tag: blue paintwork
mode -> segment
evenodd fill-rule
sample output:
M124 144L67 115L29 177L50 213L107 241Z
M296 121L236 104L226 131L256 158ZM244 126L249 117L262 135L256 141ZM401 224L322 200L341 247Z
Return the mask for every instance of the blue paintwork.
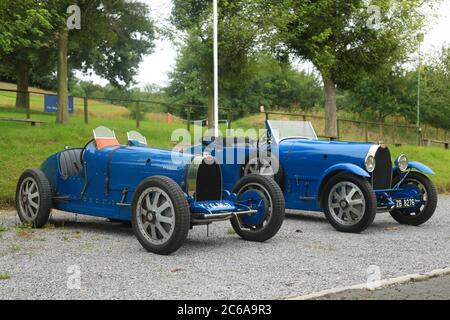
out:
M240 204L245 205L254 210L257 210L257 213L252 215L242 215L241 217L242 223L246 226L259 225L264 221L265 215L265 203L263 198L260 192L253 190L249 190L243 194L240 198Z
M421 163L417 162L409 162L409 164L408 168L410 169L414 169L421 172L426 174L433 175L435 174L433 170L427 166Z
M370 174L366 171L364 163L369 150L374 145L369 143L342 142L332 141L310 140L293 138L279 141L271 138L271 144L267 147L272 150L272 154L277 155L283 172L282 187L285 198L286 208L298 210L323 211L319 202L321 189L331 175L341 172L346 172L369 179ZM206 150L214 156L223 160L222 170L223 174L224 186L230 187L241 177L242 173L243 162L236 162L237 157L228 157L223 155L229 153L229 149L234 149L235 153L245 154L246 157L255 152L257 148L229 147L214 148L210 145L209 150L195 145L190 151L199 154L198 150ZM401 189L397 187L389 190L375 190L378 207L392 206L397 198L412 198L416 195L414 191ZM427 174L433 174L432 170L426 166L417 162L410 162L409 167ZM270 125L266 123L269 134L272 138Z
M98 150L93 143L88 145L84 154L85 165L79 175L64 178L61 174L59 162L61 152L52 155L41 165L41 169L46 175L55 193L54 208L68 212L127 221L131 221L131 203L135 191L140 183L147 178L158 175L171 178L184 190L192 212L203 213L223 213L249 210L248 208L237 205L236 195L227 190L223 191L223 199L217 199L217 201L195 202L187 193L186 181L187 169L193 158L192 154L181 153L163 149L151 148L133 141L126 145L105 148ZM106 188L107 166L110 158L110 173L109 188ZM124 198L124 189L128 191Z

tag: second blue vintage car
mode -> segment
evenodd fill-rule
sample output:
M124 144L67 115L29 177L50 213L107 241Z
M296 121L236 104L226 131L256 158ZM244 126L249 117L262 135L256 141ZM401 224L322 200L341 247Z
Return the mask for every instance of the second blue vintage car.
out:
M197 225L206 225L218 221L231 220L232 225L237 234L246 240L262 242L274 236L281 227L285 212L283 195L277 184L269 178L256 175L247 176L235 183L231 189L223 189L221 168L212 156L196 156L167 150L147 147L145 138L137 132L128 133L128 144L124 145L119 144L113 131L100 126L94 132L94 139L90 140L83 148L67 148L49 157L39 169L26 170L19 179L16 191L16 208L21 221L39 228L47 223L52 208L68 212L101 217L122 221L131 221L135 235L144 248L151 252L167 255L178 249L186 239L189 229Z
M223 164L224 186L229 187L244 176L256 173L273 177L282 188L287 209L311 211L323 211L334 228L340 231L357 233L366 229L373 221L377 212L389 212L398 223L418 226L429 220L435 212L438 198L436 188L427 176L435 173L428 167L418 162L409 162L405 155L399 155L393 164L388 146L381 144L328 141L319 140L310 122L300 121L267 121L266 123L267 130L257 142L246 139L203 138L201 145L194 146L190 152L214 155Z

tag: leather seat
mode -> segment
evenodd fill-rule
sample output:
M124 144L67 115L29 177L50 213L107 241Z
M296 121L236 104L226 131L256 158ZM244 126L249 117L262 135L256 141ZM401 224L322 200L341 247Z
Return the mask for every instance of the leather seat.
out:
M82 167L80 156L82 149L69 149L62 151L60 154L60 167L62 176L67 177L74 176L78 175L81 171Z

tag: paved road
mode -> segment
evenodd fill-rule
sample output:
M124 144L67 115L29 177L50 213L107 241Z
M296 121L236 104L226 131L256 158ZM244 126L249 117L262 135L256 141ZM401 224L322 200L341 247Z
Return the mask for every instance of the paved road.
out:
M362 234L344 234L334 231L321 215L311 214L298 214L288 217L279 234L264 244L247 242L229 232L230 228L228 222L213 224L208 238L205 227L194 228L184 246L172 256L159 256L145 252L133 235L131 229L102 219L83 217L74 222L74 216L55 212L53 218L54 228L37 230L32 233L14 227L18 220L13 213L0 213L0 231L2 225L8 229L0 234L0 299L32 298L37 299L118 299L123 298L154 299L268 299L297 296L336 287L352 285L365 282L379 272L381 278L390 278L408 274L425 272L450 266L450 197L441 197L435 217L422 227L410 227L398 225L388 214L378 215L372 227ZM80 270L81 289L68 289L76 287L77 271Z
M351 290L342 292L337 294L327 295L315 300L450 300L450 275L445 276L434 278L424 281L410 283L399 286L372 291L364 290Z

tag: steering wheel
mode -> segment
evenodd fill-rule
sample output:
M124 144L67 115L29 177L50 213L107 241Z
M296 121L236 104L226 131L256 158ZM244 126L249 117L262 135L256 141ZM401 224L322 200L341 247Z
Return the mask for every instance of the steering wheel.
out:
M85 152L89 144L95 141L95 139L92 139L90 140L86 143L82 149L82 151L80 153L80 162L83 166L83 160Z

